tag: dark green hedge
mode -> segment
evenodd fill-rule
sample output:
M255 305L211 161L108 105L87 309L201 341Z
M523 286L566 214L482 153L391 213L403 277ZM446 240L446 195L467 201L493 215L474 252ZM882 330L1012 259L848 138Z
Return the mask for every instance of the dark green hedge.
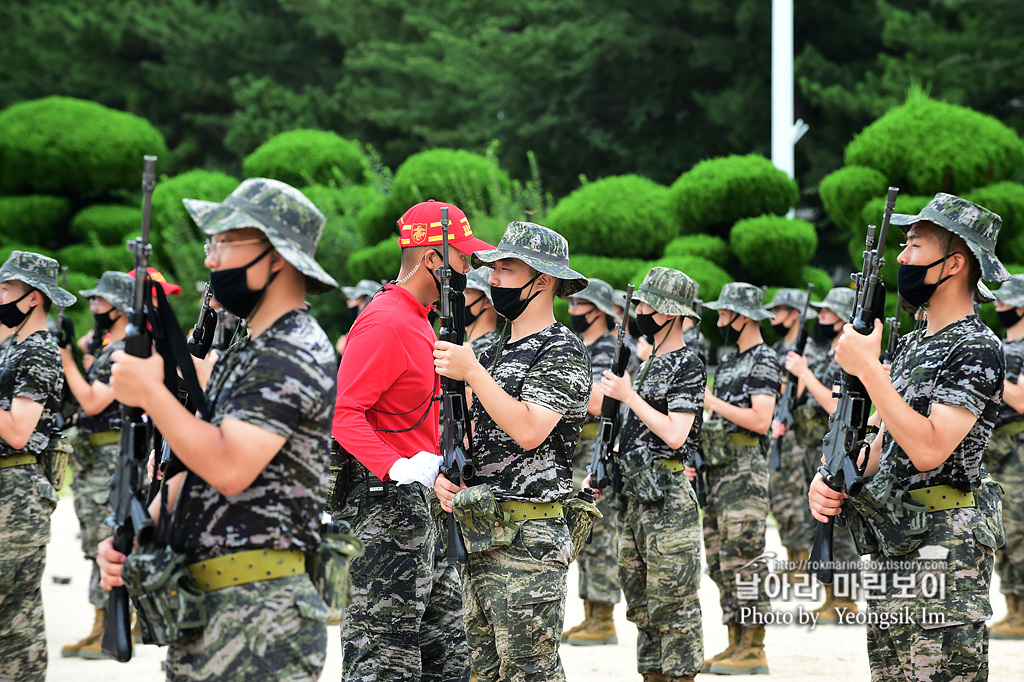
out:
M348 262L348 280L353 283L363 279L378 280L391 280L397 277L400 268L401 258L401 248L398 244L397 238L388 238L373 246L360 248L350 255Z
M1003 246L1017 243L1024 231L1024 185L1013 182L1000 182L967 192L963 197L999 214L1002 219L1002 224L997 241L997 255L1012 262L1024 262L1024 254L1017 248Z
M913 92L905 104L893 109L864 129L846 148L845 164L867 166L877 169L893 184L909 194L932 194L941 191L957 194L992 183L1014 178L1024 165L1024 143L1014 131L993 117L960 106L933 100L918 92Z
M70 271L83 273L98 278L104 271L113 270L126 272L134 268L134 255L124 246L108 246L84 244L75 244L62 248L55 256L62 266L68 266Z
M720 267L729 269L732 258L728 244L724 238L705 234L694 234L675 238L666 245L664 252L664 256L698 256L711 261Z
M72 219L69 231L72 236L83 242L90 242L94 240L102 244L114 246L123 246L130 235L138 235L141 230L141 207L111 204L96 204L82 209Z
M110 109L94 102L64 97L49 97L12 105L0 113L0 194L55 194L81 198L101 196L120 190L139 191L144 154L166 157L167 149L163 136L147 121L131 114Z
M606 178L582 186L560 201L547 217L547 226L562 234L569 242L570 253L580 253L623 258L653 258L662 253L665 245L677 232L670 218L667 188L651 180L635 175L626 175Z
M464 211L472 224L475 215L482 213L491 214L506 203L509 195L511 183L509 176L492 161L486 157L463 150L434 149L421 152L407 158L396 170L389 198L389 213L397 220L414 204L431 199L452 203Z
M670 202L679 234L708 233L726 237L730 227L738 220L767 214L784 215L797 202L799 195L797 184L769 160L760 155L734 156L704 160L678 178L670 189Z
M343 186L350 183L361 184L366 182L369 164L359 145L332 132L319 130L299 129L281 133L271 138L251 153L243 163L243 176L248 177L268 177L299 187L318 184Z
M46 195L29 195L25 196L0 196L0 235L5 241L9 240L49 246L65 224L71 212L71 204L66 198Z
M797 275L814 254L818 243L817 234L812 224L804 220L769 215L741 220L734 225L730 233L730 245L751 283L760 284L771 282L789 283L800 281Z
M639 287L641 281L630 279L647 263L641 259L612 258L587 254L575 255L570 254L570 263L571 267L585 276L601 279L607 282L615 289L620 289L624 290L630 282Z
M832 280L828 272L819 268L811 266L804 266L800 271L799 277L789 286L799 288L806 291L806 286L810 283L814 284L811 297L812 300L819 300L823 299L825 295L833 286Z
M870 199L886 196L887 184L885 176L876 169L865 166L851 165L839 169L821 180L818 190L824 209L834 224L845 230L855 230L861 223L861 213L864 206Z
M385 195L379 195L368 201L358 212L356 218L356 225L365 243L374 244L379 242L390 236L398 237L397 221L401 214L396 215L392 214L390 198Z

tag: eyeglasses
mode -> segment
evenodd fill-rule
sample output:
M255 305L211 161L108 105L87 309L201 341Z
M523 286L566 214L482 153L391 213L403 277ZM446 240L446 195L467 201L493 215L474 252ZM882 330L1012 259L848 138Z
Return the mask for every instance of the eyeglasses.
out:
M269 240L265 238L257 238L253 239L232 241L219 241L212 239L207 240L204 246L204 251L205 255L219 257L221 250L228 248L243 245L248 245L266 242Z

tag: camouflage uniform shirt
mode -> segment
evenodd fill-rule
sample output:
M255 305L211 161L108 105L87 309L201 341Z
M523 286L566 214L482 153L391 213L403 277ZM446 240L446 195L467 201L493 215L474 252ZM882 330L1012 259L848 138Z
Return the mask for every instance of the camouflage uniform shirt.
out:
M499 341L500 335L496 329L492 329L481 336L474 340L469 342L477 358L485 351Z
M79 408L77 421L84 435L119 428L120 418L120 405L116 400L112 400L110 404L100 413L95 415L87 415L83 409ZM124 349L126 339L122 338L103 347L101 351L96 355L93 363L86 373L85 378L90 385L98 381L109 385L112 366L113 366L112 356L115 351Z
M751 396L761 394L779 397L782 375L775 351L763 342L743 352L736 352L727 357L719 364L714 381L714 395L732 405L744 408L752 407ZM728 420L724 420L724 433L752 433ZM723 419L721 415L715 414L712 419ZM759 437L765 434L752 434Z
M842 369L835 360L834 352L830 350L828 352L818 355L809 364L809 368L811 372L825 387L830 389L840 381ZM819 408L820 412L825 412L809 390L805 390L806 402Z
M1011 382L1018 382L1024 362L1024 337L1015 341L1003 341L1003 352L1005 364L1005 380ZM1020 414L1003 400L1000 406L995 422L995 428L1024 419L1024 415Z
M534 403L563 415L545 441L536 448L526 451L498 426L474 396L472 409L475 420L474 455L478 467L477 482L489 484L499 500L554 502L571 497L573 490L571 460L587 410L592 380L587 352L581 339L557 321L543 330L515 342L506 341L488 349L481 357L481 363L506 393L520 401Z
M14 456L28 453L39 454L45 450L49 442L49 437L56 424L56 414L59 409L59 398L63 383L63 374L58 349L55 341L49 332L40 332L31 334L19 343L8 342L0 346L0 410L10 411L14 398L23 397L43 405L43 412L26 446L20 450L16 450L0 438L0 457Z
M279 318L261 336L236 343L217 361L206 391L212 413L211 423L218 425L226 418L237 419L287 438L281 449L247 489L229 499L191 472L182 489L183 500L178 510L178 549L192 558L203 559L255 548L296 549L309 552L319 545L319 516L326 503L330 433L336 387L333 345L308 311L292 311Z
M683 332L683 339L684 345L694 351L694 352L706 367L709 353L709 344L697 324L693 326Z

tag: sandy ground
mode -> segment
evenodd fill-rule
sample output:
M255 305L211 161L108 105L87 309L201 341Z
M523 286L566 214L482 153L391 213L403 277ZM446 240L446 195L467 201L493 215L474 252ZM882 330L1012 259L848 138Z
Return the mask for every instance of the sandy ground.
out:
M154 646L138 646L130 663L60 658L60 647L84 636L93 622L93 610L87 599L89 566L82 556L76 535L78 528L70 496L63 497L53 517L53 531L43 583L50 661L48 681L93 682L109 680L156 681L165 679L159 667L166 651ZM864 625L822 626L776 625L767 629L766 646L771 676L735 676L735 680L806 680L869 681ZM587 647L562 646L561 653L569 682L639 680L635 667L636 630L626 619L623 603L614 610L619 641L617 646ZM1021 680L1024 667L1024 641L990 641L991 681ZM704 617L705 647L708 655L719 652L727 643L726 627L720 624L717 586L705 575L700 594ZM329 644L323 680L339 680L341 668L340 628L329 628ZM817 604L810 601L774 602L774 610L794 613L812 610ZM566 608L566 626L581 622L583 614L582 602L570 595ZM1005 617L1005 602L993 587L994 621ZM768 550L781 551L777 531L769 529ZM577 570L570 568L569 594L576 595ZM54 584L53 575L71 576L70 585ZM700 680L725 679L714 675L700 675Z

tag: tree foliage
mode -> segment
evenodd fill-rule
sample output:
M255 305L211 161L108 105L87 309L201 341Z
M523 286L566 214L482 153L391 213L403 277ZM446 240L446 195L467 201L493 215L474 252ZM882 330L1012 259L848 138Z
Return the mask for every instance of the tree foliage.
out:
M339 185L365 183L370 166L358 145L332 132L317 130L298 129L280 133L261 145L246 158L243 164L243 174L247 177L268 177L299 187L310 184Z

